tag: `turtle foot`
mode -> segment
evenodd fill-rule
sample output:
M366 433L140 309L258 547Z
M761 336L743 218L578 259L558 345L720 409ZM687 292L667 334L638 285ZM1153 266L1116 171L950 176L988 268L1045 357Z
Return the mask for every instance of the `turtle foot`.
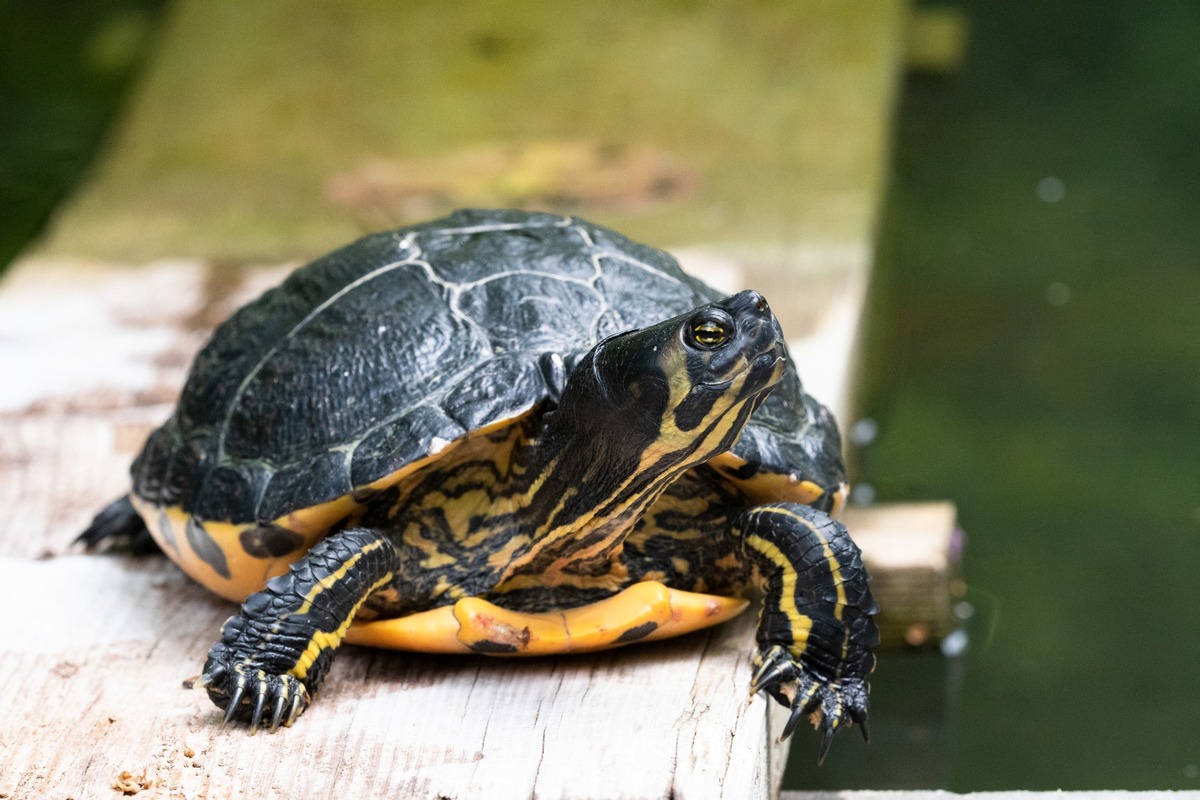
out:
M107 552L143 556L161 552L142 519L134 508L127 494L111 503L96 515L91 523L74 541L78 544L82 544L88 552Z
M803 717L807 716L822 738L818 753L818 764L822 763L828 752L834 733L841 728L858 723L865 740L869 740L868 717L868 691L866 682L861 676L832 680L818 675L792 656L784 646L774 645L763 651L755 660L756 669L752 682L752 693L763 691L792 711L780 738L788 738Z
M251 735L255 733L260 724L269 725L269 731L274 732L281 725L290 726L307 707L310 700L308 689L300 679L288 674L273 674L249 660L231 658L225 645L219 643L213 646L200 677L192 683L192 687L206 689L209 697L219 709L224 710L224 725L236 718L249 722Z

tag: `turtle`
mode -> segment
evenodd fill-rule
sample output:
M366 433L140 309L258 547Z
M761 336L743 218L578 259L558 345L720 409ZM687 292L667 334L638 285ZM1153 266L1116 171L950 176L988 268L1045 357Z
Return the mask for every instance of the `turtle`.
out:
M859 549L833 515L845 502L847 488L837 425L827 409L805 392L770 304L753 289L726 296L683 272L672 256L580 218L535 212L462 210L438 220L366 236L299 269L222 323L196 357L172 416L151 434L131 468L132 490L100 513L80 538L94 549L149 538L195 581L242 606L225 624L196 681L225 715L251 727L291 725L313 699L342 642L415 650L513 655L595 650L686 633L731 618L761 595L750 687L791 709L784 738L807 716L820 733L822 759L836 730L857 723L867 738L868 676L873 669L877 611Z

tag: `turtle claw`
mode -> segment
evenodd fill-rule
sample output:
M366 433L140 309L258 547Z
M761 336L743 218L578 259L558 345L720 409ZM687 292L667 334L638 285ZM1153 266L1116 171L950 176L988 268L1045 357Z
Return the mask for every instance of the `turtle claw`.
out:
M229 671L224 664L219 662L214 664L203 672L196 684L197 686L205 688L210 685L222 682L226 677Z
M833 729L827 729L822 731L821 736L821 740L818 752L817 759L818 766L822 765L827 755L831 745L833 737Z
M286 728L291 726L307 704L307 691L295 693L292 699L291 706L287 719L284 724ZM304 689L302 684L300 689Z
M830 680L817 675L801 662L793 658L785 647L773 645L758 656L752 687L753 692L765 691L791 711L780 738L787 739L805 716L822 736L818 752L818 764L822 763L828 752L834 735L840 728L857 724L861 727L864 739L869 739L866 681L858 677Z
M283 694L278 694L276 701L270 724L270 732L273 733L277 730L283 717L284 711L287 705L287 696ZM289 726L292 721L289 719Z
M281 725L290 726L307 707L309 699L308 690L300 680L289 674L270 674L249 661L228 662L221 660L225 654L218 650L219 644L211 654L202 674L193 684L196 688L205 688L211 700L223 711L222 729L235 718L248 721L251 736L255 734L260 726L267 727L272 733Z
M791 709L789 717L781 735L781 739L786 739L790 737L800 720L805 716L801 705L794 705Z
M783 648L776 646L771 651L762 661L752 680L750 693L755 694L761 691L767 691L784 705L790 705L790 701L785 703L786 698L782 698L773 691L778 687L791 681L797 677L797 665L782 652ZM776 650L781 651L777 655Z
M262 721L268 697L267 684L266 680L260 680L255 699L255 704L250 719L250 734L253 735L257 732L259 722Z
M245 690L244 684L239 680L232 693L228 698L223 720L222 729L231 721L239 709ZM212 689L210 686L210 697L212 693Z

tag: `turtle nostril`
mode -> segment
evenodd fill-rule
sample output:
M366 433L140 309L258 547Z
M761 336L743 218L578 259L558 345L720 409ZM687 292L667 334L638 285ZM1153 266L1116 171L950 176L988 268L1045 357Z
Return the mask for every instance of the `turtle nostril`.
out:
M759 311L767 311L769 308L767 301L762 295L758 295L757 301L755 305Z

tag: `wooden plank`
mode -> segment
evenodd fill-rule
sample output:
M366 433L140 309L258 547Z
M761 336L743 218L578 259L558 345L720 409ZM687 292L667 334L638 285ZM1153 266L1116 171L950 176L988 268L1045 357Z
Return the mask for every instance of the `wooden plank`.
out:
M196 261L97 269L53 261L27 261L0 291L0 340L6 343L7 374L29 374L30 381L6 383L0 395L0 500L10 511L0 524L0 624L8 634L0 643L0 679L13 696L0 725L0 795L55 796L105 788L124 773L145 779L164 796L226 796L251 786L271 788L267 795L292 796L303 790L497 797L596 795L667 796L674 793L713 796L768 797L776 788L787 752L767 718L768 703L748 696L754 615L710 633L593 656L518 661L394 654L348 647L314 707L293 730L250 738L240 728L223 733L207 697L180 689L182 680L195 674L222 621L235 607L206 593L164 560L80 556L71 541L102 503L126 490L128 464L153 426L168 414L184 370L212 320L279 279L290 266L240 272L239 283ZM67 751L58 745L69 731L87 746Z
M850 507L843 520L862 549L867 568L872 577L872 589L882 609L876 619L884 647L937 645L958 628L962 622L954 615L954 604L965 596L966 587L961 570L963 535L957 525L956 508L952 502L939 502L883 504L870 507Z
M165 797L225 796L251 786L271 788L267 795L291 796L305 789L504 797L577 795L767 797L776 790L788 748L776 740L783 720L773 705L748 696L753 615L711 633L599 655L522 661L404 655L348 647L318 701L295 728L275 736L221 731L207 697L180 689L182 680L195 674L220 624L235 608L200 589L164 560L81 556L70 542L99 506L125 489L128 464L153 426L168 414L186 365L212 322L286 274L290 265L239 272L237 280L196 260L98 269L49 260L26 262L0 290L0 340L6 343L7 372L31 378L0 387L0 500L9 511L0 523L0 617L0 682L10 688L9 708L0 720L0 795L54 796L107 787L123 773L144 777ZM885 614L941 612L953 509L946 505L852 510L848 520L864 548ZM65 751L58 744L68 732L87 746Z
M220 732L215 710L201 693L182 690L181 679L194 674L214 632L231 610L161 563L65 556L43 562L0 558L0 568L15 579L0 587L0 604L17 610L52 591L55 600L34 616L5 611L10 641L20 640L17 652L7 645L0 661L0 681L12 691L0 724L0 792L12 797L100 796L123 773L145 777L162 797L297 796L306 795L455 797L602 796L767 796L769 774L737 752L760 752L767 745L761 698L747 703L744 646L751 618L713 634L590 657L519 661L403 655L348 647L318 701L299 724L279 734L250 737L241 728ZM676 735L670 759L658 748L626 745L661 733L665 723ZM581 759L580 731L622 733L592 735Z
M854 791L825 792L791 791L782 793L779 800L1196 800L1200 792L1185 790L1090 790L1074 791L1054 790L1048 791L1024 790L988 791L957 793L940 790L909 790L899 791L877 790L856 790Z

